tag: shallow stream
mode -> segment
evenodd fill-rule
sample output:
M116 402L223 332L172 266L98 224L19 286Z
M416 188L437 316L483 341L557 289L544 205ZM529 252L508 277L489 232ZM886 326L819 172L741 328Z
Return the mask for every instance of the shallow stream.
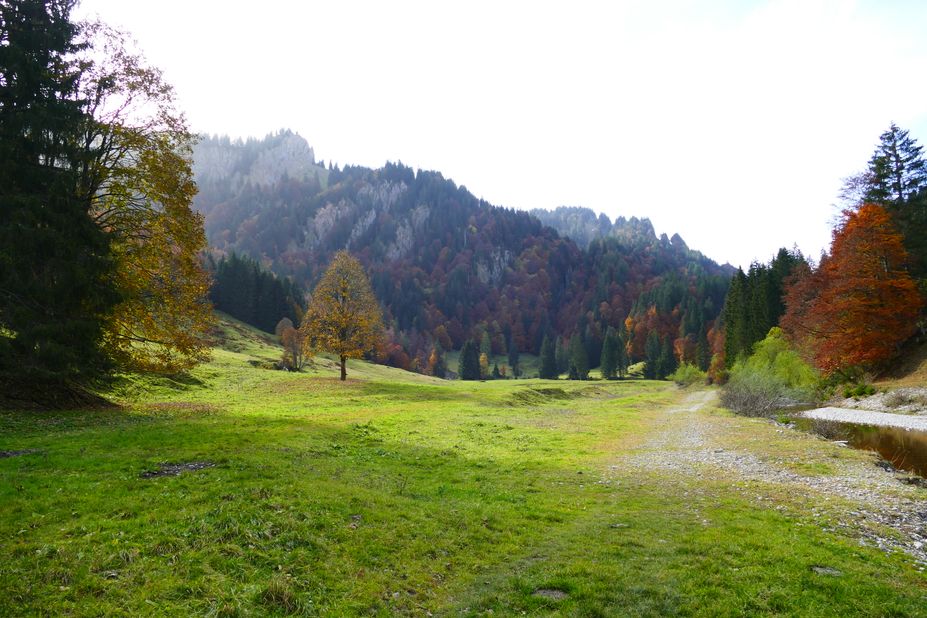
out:
M846 442L847 446L876 452L896 469L911 472L927 479L927 432L911 430L901 428L866 425L829 420L820 420L801 417L794 417L790 419L798 428L815 433L830 440Z

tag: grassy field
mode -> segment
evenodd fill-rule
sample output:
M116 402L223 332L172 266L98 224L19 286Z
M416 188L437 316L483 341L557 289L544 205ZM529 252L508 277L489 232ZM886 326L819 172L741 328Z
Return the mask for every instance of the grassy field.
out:
M817 616L927 616L927 579L909 557L862 546L853 534L820 523L850 507L834 501L822 512L814 495L793 493L771 483L745 482L690 471L687 465L664 467L645 464L653 455L674 458L673 445L654 442L676 409L694 396L667 383L637 381L572 383L533 380L474 383L447 382L351 361L347 383L338 382L334 363L324 360L303 374L262 369L279 351L244 327L229 321L213 360L184 379L127 377L111 392L123 405L120 409L58 413L0 412L0 451L31 451L0 459L0 615L561 615L566 616L787 614ZM724 444L809 474L829 475L840 461L862 461L866 456L718 410L707 399L697 414Z

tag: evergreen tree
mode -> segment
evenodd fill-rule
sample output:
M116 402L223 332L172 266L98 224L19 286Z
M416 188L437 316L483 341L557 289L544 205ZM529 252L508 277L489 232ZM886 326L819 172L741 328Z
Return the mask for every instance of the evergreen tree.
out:
M630 361L627 350L627 345L624 339L619 335L617 350L617 368L618 376L623 379L627 374Z
M588 359L588 354L579 333L573 335L570 341L570 366L569 371L570 379L579 380L584 380L588 379L589 366Z
M672 345L669 338L665 338L662 343L660 353L657 360L657 365L655 379L664 379L675 371L678 366L677 360L674 353Z
M501 375L499 367L497 363L494 363L492 373L491 372L492 379L496 380L501 379L502 375Z
M732 366L740 354L749 353L750 345L749 300L748 279L740 268L733 278L725 300L723 312L723 317L725 328L725 356L728 367Z
M92 165L96 152L86 148L81 134L91 121L78 98L79 68L68 58L78 50L76 27L70 20L72 0L0 2L0 204L0 380L0 392L16 397L18 391L43 392L47 399L73 392L69 384L97 377L110 366L101 340L108 315L120 299L113 290L115 266L110 247L110 237L90 216L93 192L83 172Z
M554 350L555 344L550 340L549 336L545 336L542 343L540 357L539 374L539 378L546 379L557 379L559 375Z
M711 357L711 352L707 336L707 328L703 326L699 333L696 350L696 363L699 369L703 371L707 371L710 365Z
M644 377L647 379L658 379L659 370L660 366L659 362L662 348L658 333L654 330L648 334L645 345L645 358Z
M866 188L863 199L867 202L881 204L891 215L904 240L904 245L911 259L911 270L915 277L922 278L927 277L927 163L922 154L923 148L908 133L893 124L881 135L878 147L870 160L866 176Z
M566 339L562 337L556 337L555 355L558 375L567 371L569 367L569 352Z
M615 379L618 368L618 339L613 328L609 327L606 334L602 349L600 367L603 378L610 379Z
M263 269L255 260L233 253L227 258L223 258L217 266L210 292L210 298L217 309L266 332L273 332L274 326L282 317L286 317L297 323L303 314L302 304L304 295L299 286L287 279L279 279L272 273Z
M916 140L909 137L909 132L892 123L889 128L880 137L880 142L869 163L867 188L865 194L865 201L881 204L893 214L898 213L927 187L927 164L922 155L923 147L917 144Z
M480 353L486 355L489 359L492 355L492 348L491 339L487 331L483 331L481 338L480 347Z
M517 347L513 343L509 345L508 354L508 363L512 370L513 377L517 378L521 375L521 371L519 353Z
M783 301L785 282L799 263L804 263L804 257L797 251L791 252L782 248L768 266L756 263L752 264L747 274L739 270L732 280L726 298L722 316L725 332L725 361L731 367L738 357L749 355L755 343L764 339L771 328L777 326L785 309ZM702 333L698 334L705 354L699 357L699 366L709 353L706 333L704 342Z
M467 340L464 344L461 350L458 365L458 372L460 380L480 380L480 375L479 352L477 345L471 340Z

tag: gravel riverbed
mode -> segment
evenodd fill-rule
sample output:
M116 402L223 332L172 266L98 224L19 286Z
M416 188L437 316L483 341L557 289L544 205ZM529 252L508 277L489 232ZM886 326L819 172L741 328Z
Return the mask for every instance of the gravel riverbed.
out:
M876 546L887 552L903 551L923 567L927 567L927 490L919 484L870 462L848 459L833 459L831 474L807 475L788 469L782 461L763 459L753 452L730 448L724 434L724 425L729 419L700 414L700 408L714 403L715 393L707 391L690 394L682 406L668 411L659 425L660 429L643 446L611 465L610 472L616 475L629 468L669 474L684 485L687 479L728 479L741 491L751 492L752 482L778 484L799 495L816 495L815 501L822 506L811 508L811 515L823 527L859 539L861 544ZM759 492L754 492L758 501L770 500ZM779 434L796 430L784 427L775 431ZM849 502L850 506L837 506L842 502ZM804 435L795 439L812 437Z
M813 419L846 422L867 425L897 427L910 430L927 431L927 416L898 414L885 412L835 407L825 407L804 412L802 416Z

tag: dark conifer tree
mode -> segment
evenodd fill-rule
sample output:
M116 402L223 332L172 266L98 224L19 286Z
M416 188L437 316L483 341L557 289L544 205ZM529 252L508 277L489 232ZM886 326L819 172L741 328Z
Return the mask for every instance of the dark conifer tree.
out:
M657 362L656 379L665 379L677 369L678 365L673 349L672 344L668 338L664 338L661 349Z
M648 334L645 345L645 356L644 377L647 379L658 379L660 365L659 364L660 357L662 350L660 339L658 333L654 330Z
M539 365L539 378L546 379L557 379L560 375L557 367L554 349L555 345L548 336L545 336L542 343Z
M728 366L732 366L738 356L748 352L751 344L750 339L748 280L742 270L738 269L732 280L725 302L723 313L723 317L725 328L725 356Z
M568 371L570 363L570 358L568 346L568 340L564 337L556 337L556 347L555 352L558 375Z
M480 380L481 376L479 357L480 354L478 346L471 340L467 340L464 344L460 354L458 365L458 373L461 380Z
M870 160L866 176L866 186L864 201L883 205L889 212L902 235L912 263L911 271L917 279L927 277L927 162L922 155L923 147L905 131L893 123L881 136L878 147Z
M796 265L805 260L799 252L790 252L785 249L781 249L768 266L756 263L752 264L747 274L739 270L734 276L726 298L723 313L723 321L725 332L725 358L728 366L732 366L738 357L750 354L755 343L765 338L771 328L777 326L784 311L783 295L786 281ZM703 346L707 349L707 335Z
M77 28L70 20L72 0L0 2L0 204L0 332L0 388L0 392L11 393L13 387L35 390L37 382L55 390L69 391L68 385L100 375L109 366L101 341L106 315L117 303L111 278L115 268L107 235L92 219L89 212L93 195L84 174L97 154L82 141L82 133L89 119L76 95L79 71L67 58L77 50Z
M623 379L627 374L630 361L627 350L627 346L625 340L619 336L617 350L617 368L618 376Z
M223 258L218 264L210 293L210 298L217 309L267 332L273 332L274 325L283 317L289 318L297 325L302 318L302 305L304 296L302 290L288 279L279 279L271 273L262 269L258 263L250 258L233 253L228 259Z
M618 349L619 345L618 338L613 328L609 327L606 333L602 348L600 367L603 378L608 379L615 379L618 369Z
M508 351L508 363L511 368L513 377L517 378L521 375L520 360L517 346L510 344Z
M711 356L711 352L707 336L707 328L703 327L700 332L697 342L696 353L696 363L700 370L707 371L710 365Z
M588 353L580 335L578 333L573 335L570 341L570 367L569 371L570 379L579 380L584 380L588 379L589 366L588 359Z

